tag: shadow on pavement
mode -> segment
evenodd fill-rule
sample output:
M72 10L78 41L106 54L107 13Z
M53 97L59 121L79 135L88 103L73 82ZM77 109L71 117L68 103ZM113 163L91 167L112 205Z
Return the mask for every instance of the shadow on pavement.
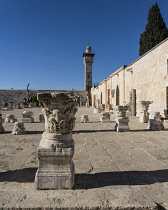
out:
M45 131L26 131L25 134L41 134Z
M84 133L88 133L103 132L116 132L115 129L109 129L107 130L78 130L72 131L72 134ZM142 129L140 130L134 130L126 131L126 133L131 132L152 132L148 129ZM118 132L121 133L123 132ZM125 133L124 131L123 133Z
M75 174L75 184L74 189L86 189L99 188L107 186L118 185L148 185L153 184L159 182L168 182L168 169L164 169L166 170L146 171L134 171L112 172L107 172L91 174ZM2 172L0 172L0 182L19 182L23 183L26 182L34 182L35 174L37 170L37 168L24 168L24 169Z
M116 130L112 129L108 129L110 130L78 130L72 131L72 134L85 133L89 133L102 132L113 132Z
M168 182L168 169L164 169L166 170L146 171L133 171L113 172L107 172L92 174L76 174L75 177L75 189L86 189L99 188L107 186L118 185L148 185L160 182Z

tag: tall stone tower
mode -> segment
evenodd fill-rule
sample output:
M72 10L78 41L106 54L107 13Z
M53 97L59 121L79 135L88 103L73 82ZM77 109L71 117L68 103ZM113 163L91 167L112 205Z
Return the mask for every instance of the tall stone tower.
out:
M85 73L84 88L86 92L87 90L89 102L89 107L91 104L91 96L92 80L92 65L94 61L94 56L95 54L91 52L91 47L89 46L86 47L86 51L87 52L83 53L83 59L84 57L83 61L85 66Z

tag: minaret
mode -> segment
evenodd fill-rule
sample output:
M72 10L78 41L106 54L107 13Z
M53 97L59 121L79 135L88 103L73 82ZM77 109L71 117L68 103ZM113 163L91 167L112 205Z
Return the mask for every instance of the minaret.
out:
M89 46L86 47L86 52L84 53L83 54L84 59L83 60L85 67L85 73L84 88L86 92L87 90L89 101L89 105L91 105L91 96L92 80L92 65L94 61L94 55L96 54L92 53L91 52L91 47Z

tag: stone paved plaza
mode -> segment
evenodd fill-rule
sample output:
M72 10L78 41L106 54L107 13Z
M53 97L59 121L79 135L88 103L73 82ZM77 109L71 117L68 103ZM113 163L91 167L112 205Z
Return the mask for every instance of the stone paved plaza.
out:
M6 114L13 113L17 119L21 118L23 110L29 110L34 112L35 123L25 123L26 134L22 135L12 135L13 123L4 123L5 133L0 135L0 208L50 208L57 209L168 209L168 123L164 121L165 131L149 131L147 128L147 123L140 123L138 118L132 117L129 124L131 132L114 132L115 122L115 117L112 113L110 117L111 122L103 123L99 122L100 113L93 114L93 108L79 108L76 117L76 125L73 133L73 137L75 141L75 154L73 159L75 164L75 185L73 190L36 190L34 186L34 180L38 165L36 157L36 153L44 128L44 123L39 123L38 115L41 111L40 107L30 109L21 109L9 111L2 111L2 115L5 120ZM87 113L89 117L89 123L80 123L80 116Z

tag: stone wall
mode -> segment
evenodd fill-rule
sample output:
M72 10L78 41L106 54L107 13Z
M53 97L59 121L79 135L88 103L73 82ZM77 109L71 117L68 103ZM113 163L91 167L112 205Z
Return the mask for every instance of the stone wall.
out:
M113 73L107 78L100 83L98 87L92 89L92 101L94 96L100 98L101 92L103 97L102 103L107 106L110 101L110 105L123 105L129 102L131 98L131 94L132 89L136 89L136 108L137 116L139 116L140 108L139 101L154 101L150 106L149 111L157 111L164 115L164 109L168 109L168 100L166 91L166 87L168 87L168 39L165 39L164 41L149 51L131 64L127 66L123 66L119 69ZM119 94L119 104L117 104L117 91Z

